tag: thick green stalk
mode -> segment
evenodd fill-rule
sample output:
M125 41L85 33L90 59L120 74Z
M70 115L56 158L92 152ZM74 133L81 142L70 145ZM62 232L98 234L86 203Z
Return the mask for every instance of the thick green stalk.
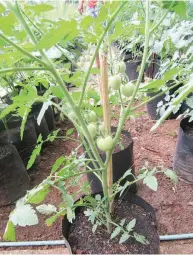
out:
M79 103L79 107L81 107L83 100L87 84L92 67L96 58L97 54L99 51L99 50L104 38L108 31L111 25L115 18L123 7L127 2L128 1L123 1L123 2L117 9L113 14L110 19L107 25L104 30L104 31L99 39L93 56L88 69L84 82L80 99Z
M41 59L40 59L34 56L21 47L16 44L11 40L9 39L1 33L0 34L0 38L1 38L5 41L7 42L22 53L28 57L45 66L44 60L43 62Z
M45 70L45 68L43 67L16 67L14 68L9 68L0 70L0 74L2 74L12 72L18 72L22 71L20 72L29 71L34 71L41 70Z
M150 0L146 0L146 14L145 33L145 43L143 55L142 62L140 69L138 78L135 86L135 90L129 103L126 109L120 118L119 123L116 134L114 140L113 146L109 154L109 157L107 157L105 164L107 166L110 159L110 155L111 155L114 149L121 134L123 126L130 111L131 106L135 99L135 97L138 91L143 75L145 67L147 57L148 53L149 41L150 37L149 26L149 20L150 4Z

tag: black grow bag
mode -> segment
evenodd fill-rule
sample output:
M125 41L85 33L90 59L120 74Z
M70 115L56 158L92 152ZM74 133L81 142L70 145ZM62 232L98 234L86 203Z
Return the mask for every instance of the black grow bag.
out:
M6 144L0 144L0 206L8 205L9 204L15 201L21 197L24 196L30 185L29 178L29 177L22 161L14 145L8 143Z
M173 168L176 172L180 179L190 183L193 183L193 131L192 134L186 131L189 129L193 129L193 122L189 122L189 118L186 118L181 121L178 134L178 138L174 156L173 163Z
M150 248L148 255L149 254L157 254L159 253L159 249L160 243L159 236L157 230L157 224L155 211L153 207L148 203L140 197L132 193L128 192L125 195L120 198L121 201L125 201L131 203L131 207L129 208L135 208L133 207L137 206L143 209L146 213L146 215L149 215L151 219L151 227L152 225L155 230L155 233L153 237L153 240L150 241L150 247L153 243L153 248ZM71 227L76 224L76 217L75 220L74 219L72 223L69 222L66 215L65 215L63 220L62 221L62 233L65 238L69 241L69 245L70 243L69 234ZM76 216L80 213L83 208L81 206L76 208L75 213ZM128 254L129 252L130 251L126 252L122 252ZM91 195L94 197L96 194ZM101 192L100 194L103 196L103 195ZM84 195L81 199L85 197Z
M6 122L7 124L8 131L6 130L4 125L2 121L0 121L0 139L5 141L7 139L16 147L19 154L25 165L26 165L36 145L37 139L37 137L34 124L32 118L33 117L29 117L25 125L23 134L23 138L21 141L20 131L21 127L22 119L21 117L13 116L9 117L8 117Z
M132 174L135 175L134 165L133 150L133 141L129 132L128 132L124 130L123 129L122 134L126 135L129 139L129 143L126 148L118 152L116 152L112 154L113 169L113 183L117 182L124 174L128 169L131 169ZM87 175L93 195L94 194L102 192L102 186L100 181L96 176L96 175L92 173L88 173ZM137 184L133 184L127 188L133 193L137 193ZM121 183L123 186L125 182L134 180L134 178L132 175L128 175ZM106 159L106 154L104 153L100 153L100 156L104 163ZM94 169L94 167L92 163L90 163L89 166ZM112 127L112 131L114 131L117 129L114 127Z

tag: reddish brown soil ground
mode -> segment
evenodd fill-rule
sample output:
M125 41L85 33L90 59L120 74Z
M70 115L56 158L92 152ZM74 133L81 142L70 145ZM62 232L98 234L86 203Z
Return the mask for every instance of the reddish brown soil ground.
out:
M157 192L153 192L143 185L139 184L139 188L138 195L142 196L147 201L155 208L158 222L159 235L181 233L188 233L192 232L193 220L193 185L187 184L180 181L176 188L165 176L158 176L159 187ZM172 163L178 131L179 121L175 120L168 120L159 128L154 132L149 132L154 122L145 114L140 117L135 121L127 121L125 128L131 131L134 142L134 151L136 172L144 165L145 161L149 162L150 166L155 166L162 165L168 168L172 168ZM40 165L33 170L30 174L31 180L31 186L37 185L50 171L51 166L57 158L63 154L68 155L72 148L77 143L68 141L57 140L52 144L48 145L43 151ZM62 239L61 230L61 219L51 227L48 229L44 223L44 219L41 215L40 219L41 225L30 227L17 229L17 241L36 240L51 240ZM165 243L161 243L161 253L168 254L189 254L193 253L193 240L188 240L186 241L181 241ZM0 225L0 237L2 238L5 226L10 212L13 206L10 206L0 209L1 224ZM47 198L47 202L55 204L59 201L59 194L55 191ZM10 252L10 250L0 249L0 252L4 250L5 251ZM49 248L48 247L40 248L40 250ZM51 251L55 252L56 249Z

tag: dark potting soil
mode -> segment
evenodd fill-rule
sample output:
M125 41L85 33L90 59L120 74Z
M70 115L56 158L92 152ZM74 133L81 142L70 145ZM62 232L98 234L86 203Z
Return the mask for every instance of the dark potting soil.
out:
M139 234L144 235L151 244L142 244L138 242L133 238L129 238L125 243L119 244L120 236L110 240L110 235L101 227L96 230L95 234L92 233L92 226L90 222L88 222L88 217L84 213L85 208L81 208L80 212L77 214L75 222L71 224L68 240L72 249L72 252L76 254L151 254L158 253L159 241L157 230L154 222L151 217L150 213L144 209L130 202L117 200L115 203L114 221L119 223L122 219L126 219L126 224L134 218L136 219L136 225L134 230Z
M193 124L192 126L190 125L186 126L184 128L185 133L191 136L193 136Z

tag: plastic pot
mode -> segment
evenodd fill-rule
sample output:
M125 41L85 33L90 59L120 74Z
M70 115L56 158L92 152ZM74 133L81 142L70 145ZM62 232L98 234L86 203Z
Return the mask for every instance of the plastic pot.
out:
M44 115L39 126L37 123L37 119L39 114L42 107L42 103L37 103L39 104L34 104L32 107L31 116L33 116L33 120L35 127L37 135L38 137L41 133L43 140L46 140L49 134L49 130L48 125L46 121L45 117Z
M120 221L120 214L122 214L122 208L124 212L124 218L130 221L131 217L136 218L136 222L135 231L147 237L149 244L143 245L140 244L131 238L121 245L118 243L120 239L114 239L110 240L107 234L101 227L99 231L92 234L92 225L88 222L88 218L83 214L86 208L82 207L78 207L75 211L75 220L71 223L68 221L66 215L62 222L62 231L63 235L68 241L72 250L73 254L79 253L86 254L158 254L159 252L160 243L159 236L157 231L157 227L156 218L155 212L151 205L141 198L131 193L128 193L116 202L115 208L114 217ZM123 208L126 206L130 209L128 211ZM89 238L85 241L85 236L89 236ZM116 251L113 251L115 247ZM97 240L100 239L100 242Z
M21 197L24 196L30 185L29 178L29 177L22 161L14 145L8 144L0 144L0 206L1 206L7 205L15 201Z
M139 71L139 67L141 64L141 60L127 60L129 61L125 62L126 66L126 73L129 79L129 81L136 81L138 77L139 74L138 69Z
M179 129L177 142L173 161L173 168L176 172L180 179L190 183L193 183L193 122L189 122L189 118L186 118L181 121Z
M35 128L32 117L28 118L24 128L23 138L21 141L20 133L20 129L22 121L22 117L12 116L6 121L9 130L7 131L2 121L0 121L0 134L1 140L5 140L9 139L10 143L12 143L16 147L19 154L25 165L26 165L36 145L37 139Z
M124 174L127 170L131 168L132 171L131 171L134 176L135 174L134 164L133 151L133 141L129 132L128 132L124 130L121 133L128 137L129 142L126 148L112 154L113 170L113 183L117 182ZM96 176L96 175L92 173L88 173L87 176L93 194L99 193L102 192L102 186L100 181ZM132 175L128 175L121 183L123 186L125 182L134 180L134 178ZM136 184L132 184L132 185L128 187L129 191L136 193L137 191L137 186ZM104 163L106 159L106 154L104 153L100 153L100 156ZM92 163L90 163L89 166L94 169L94 167ZM114 127L112 127L112 131L114 131L117 129Z

